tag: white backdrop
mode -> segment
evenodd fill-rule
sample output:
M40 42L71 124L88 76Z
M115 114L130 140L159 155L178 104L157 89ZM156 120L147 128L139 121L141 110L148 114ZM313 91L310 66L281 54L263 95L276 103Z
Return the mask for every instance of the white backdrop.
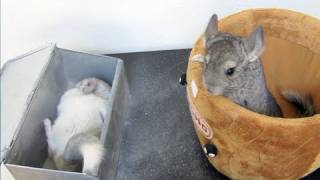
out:
M49 42L57 42L59 47L96 53L108 53L142 51L170 49L190 48L197 37L203 29L209 18L213 13L217 13L221 17L234 13L240 10L249 8L266 7L285 8L299 11L320 18L320 0L314 0L307 1L299 0L199 0L1 0L1 57L2 63L8 59L43 45Z

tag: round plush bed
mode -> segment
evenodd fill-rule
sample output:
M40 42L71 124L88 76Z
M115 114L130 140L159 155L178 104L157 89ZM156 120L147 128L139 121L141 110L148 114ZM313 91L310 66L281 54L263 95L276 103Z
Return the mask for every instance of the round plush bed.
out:
M217 150L216 156L208 156L210 163L218 170L232 179L295 179L305 176L320 167L320 114L304 118L297 118L297 114L293 106L286 102L280 94L282 90L290 89L308 95L312 98L316 113L320 113L320 20L292 11L276 9L257 9L248 10L226 17L219 21L219 31L241 36L248 36L251 31L259 25L263 25L265 37L265 48L262 58L263 67L268 88L281 108L284 118L275 118L256 113L246 109L221 96L215 96L209 93L202 83L202 63L194 60L198 57L206 54L202 35L197 41L190 55L187 72L187 95L194 125L201 145L213 144Z

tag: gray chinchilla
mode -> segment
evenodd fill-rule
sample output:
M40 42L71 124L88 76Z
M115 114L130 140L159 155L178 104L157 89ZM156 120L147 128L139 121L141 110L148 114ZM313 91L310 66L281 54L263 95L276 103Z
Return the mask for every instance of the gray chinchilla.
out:
M260 57L264 49L264 36L262 26L258 26L248 37L241 37L232 35L227 33L218 32L218 23L217 16L213 15L207 27L204 35L205 41L205 46L206 54L204 58L203 69L203 75L204 83L209 92L213 93L215 95L221 95L230 99L234 102L251 110L266 115L280 117L282 116L281 110L275 100L266 87L265 79ZM289 90L281 93L288 101L293 103L298 108L302 108L303 116L312 115L313 113L311 101L306 101L309 99Z

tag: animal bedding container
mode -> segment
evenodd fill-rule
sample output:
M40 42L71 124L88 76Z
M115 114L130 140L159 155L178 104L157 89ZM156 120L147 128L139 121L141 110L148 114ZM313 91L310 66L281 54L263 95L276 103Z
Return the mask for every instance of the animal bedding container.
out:
M320 114L311 117L301 118L296 118L295 109L283 99L279 92L290 89L311 96L316 113L320 113L320 20L292 11L276 9L258 9L256 10L247 10L227 17L219 21L219 31L241 36L248 36L251 31L259 25L263 26L265 34L265 49L262 57L262 61L268 88L281 108L285 118L275 118L255 113L240 106L221 96L211 95L203 85L202 74L202 63L193 60L201 55L205 55L204 43L201 36L192 50L189 60L187 72L187 92L190 109L198 137L203 146L211 145L211 151L217 151L208 158L211 164L222 173L233 179L295 179L305 176L320 167Z
M126 106L129 94L125 70L122 60L117 58L87 54L58 48L54 45L50 45L19 57L7 63L3 68L1 74L1 159L3 164L12 174L16 180L42 180L75 179L79 180L114 179L116 175L121 137L121 131L123 124L123 119L126 113ZM47 145L45 133L43 125L43 119L47 118L56 119L56 107L62 94L69 88L79 81L88 77L97 77L107 82L112 85L111 96L108 106L108 111L102 129L101 140L104 144L107 152L103 163L100 169L100 177L94 177L75 172L70 172L41 168L47 157Z

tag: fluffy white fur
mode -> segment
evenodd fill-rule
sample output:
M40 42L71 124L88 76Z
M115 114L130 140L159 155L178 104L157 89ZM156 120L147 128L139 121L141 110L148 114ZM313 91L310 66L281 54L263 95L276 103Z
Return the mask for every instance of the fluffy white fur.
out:
M80 151L82 152L83 156L84 163L83 168L83 172L89 174L98 174L98 170L97 172L99 165L100 165L103 158L104 153L104 149L103 145L95 143L91 144L85 144L82 146Z
M90 78L80 81L75 87L70 89L61 97L60 102L57 108L58 112L58 116L53 125L49 119L44 119L44 125L47 137L49 155L54 161L58 169L63 170L76 170L72 162L68 162L64 159L64 155L66 147L72 137L81 133L84 134L89 134L98 138L99 138L105 115L109 94L110 96L111 87L101 80L94 78ZM84 162L82 172L94 175L98 174L97 170L103 158L104 150L103 145L98 141L89 143L84 140L82 144L80 144L78 148Z

